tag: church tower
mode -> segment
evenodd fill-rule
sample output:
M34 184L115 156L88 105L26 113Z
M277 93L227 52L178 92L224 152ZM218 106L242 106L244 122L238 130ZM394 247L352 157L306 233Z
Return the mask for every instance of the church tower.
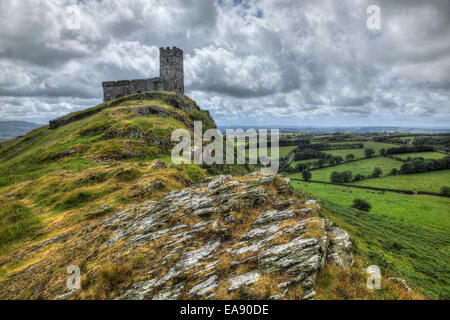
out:
M174 47L172 48L168 47L166 48L160 48L160 77L162 81L163 90L168 91L175 91L181 94L184 94L184 75L183 56L183 52L181 49Z

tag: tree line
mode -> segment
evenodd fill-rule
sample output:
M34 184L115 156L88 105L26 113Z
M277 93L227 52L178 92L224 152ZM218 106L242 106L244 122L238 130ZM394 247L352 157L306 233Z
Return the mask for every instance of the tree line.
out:
M330 179L332 183L344 183L360 181L365 179L372 178L376 178L380 177L383 173L383 172L379 167L375 167L372 173L368 176L360 174L353 175L353 172L349 170L341 171L343 172L333 171L330 176Z
M318 151L329 150L352 149L359 149L364 148L364 147L363 143L341 143L337 144L323 143L311 143L311 141L307 140L302 140L304 141L299 141L298 144L297 148L293 151L294 153L299 152L303 152L307 150L314 150Z
M434 147L432 146L423 145L420 145L416 146L404 146L392 148L387 148L389 149L385 150L385 155L402 154L407 153L426 152L435 151Z
M450 169L450 156L447 156L441 159L428 159L426 160L418 158L405 162L401 167L399 171L392 169L391 171L391 175L402 174L408 174L421 173L441 170Z

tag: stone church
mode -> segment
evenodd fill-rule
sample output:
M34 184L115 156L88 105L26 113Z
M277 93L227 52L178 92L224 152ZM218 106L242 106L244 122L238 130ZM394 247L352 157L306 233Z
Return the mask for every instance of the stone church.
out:
M102 83L105 102L127 95L148 91L174 91L180 94L184 94L184 80L183 57L183 51L180 49L175 47L171 48L167 47L168 48L160 48L160 76L155 78L131 80L111 81Z

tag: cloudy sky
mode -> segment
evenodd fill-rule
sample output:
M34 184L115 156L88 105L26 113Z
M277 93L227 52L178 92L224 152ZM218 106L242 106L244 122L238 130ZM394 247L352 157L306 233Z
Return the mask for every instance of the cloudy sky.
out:
M185 51L185 76L186 94L195 99L202 108L210 110L218 125L370 126L376 125L450 127L450 0L368 0L241 0L102 0L0 0L0 120L20 119L43 123L58 116L98 104L102 98L101 81L154 77L159 75L159 46L178 46ZM380 7L380 29L368 29L367 20L371 15L366 10L371 4ZM72 6L76 4L81 16L78 22Z

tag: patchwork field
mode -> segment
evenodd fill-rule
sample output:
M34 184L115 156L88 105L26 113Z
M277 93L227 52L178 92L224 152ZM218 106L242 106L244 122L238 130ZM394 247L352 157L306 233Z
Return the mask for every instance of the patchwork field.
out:
M383 171L383 175L388 174L391 169L395 168L399 169L403 163L403 162L388 158L382 157L373 157L375 158L366 159L342 164L335 166L311 171L312 175L311 181L312 180L329 182L331 173L334 171L342 172L348 170L352 171L353 175L360 174L366 175L370 175L373 171L375 167L379 167ZM301 179L301 173L294 174L288 176Z
M294 186L306 191L319 197L347 207L350 207L354 198L360 198L368 201L372 206L371 212L397 218L427 227L444 231L448 231L450 227L450 198L427 195L409 195L392 192L374 191L342 186L330 185L315 183L307 183L300 181L292 181Z
M346 143L363 143L364 148L358 149L349 149L327 150L322 151L335 157L340 156L345 160L348 154L353 154L355 160L360 159L365 159L365 149L372 148L376 153L376 155L379 155L379 150L383 148L386 149L395 147L399 147L396 145L387 143L373 142L369 142L365 141L361 142L355 141L350 142L344 142ZM304 163L317 161L319 159L307 159L309 160L293 161L291 164L292 167L294 167L299 163ZM343 142L338 142L336 143L330 143L331 145L342 144ZM312 143L318 143L317 141Z
M351 235L355 250L368 258L368 260L382 268L383 275L389 276L395 274L406 279L408 284L420 286L429 295L438 297L442 299L448 299L450 295L450 283L447 275L450 262L450 239L448 232L450 225L450 212L445 208L450 208L450 198L422 195L407 195L389 192L378 192L348 187L293 181L294 188L300 192L312 195L321 200L321 204L324 208L324 215L348 231ZM372 206L372 210L367 213L349 207L355 197L367 200Z
M442 186L450 186L450 170L438 171L418 174L387 176L393 168L399 169L405 162L379 156L380 149L387 149L402 146L397 144L362 141L355 137L350 143L363 143L364 148L358 149L328 150L322 152L346 159L347 154L353 154L356 161L310 171L312 175L311 180L329 182L332 171L342 172L348 170L354 174L370 175L377 166L384 172L380 178L368 179L343 186L292 180L293 187L299 192L319 199L324 209L323 215L348 231L351 235L355 250L373 264L380 266L384 277L396 276L405 278L410 286L420 286L428 296L443 299L450 298L450 283L448 275L448 266L450 262L450 198L430 195L410 194L356 188L349 185L353 185L418 192L419 191L439 193ZM425 152L394 155L405 159L412 157L422 157L426 159L440 159L446 156L438 152ZM357 198L367 200L372 207L369 213L351 208L353 201ZM369 148L374 149L376 157L365 159L365 151ZM293 168L299 163L315 162L318 158L291 162ZM301 173L287 174L288 177L302 180ZM332 142L331 144L339 144L344 142ZM314 137L313 143L320 140Z
M382 177L374 179L369 179L357 182L352 182L351 184L363 186L392 189L412 191L421 191L439 193L442 186L450 186L450 170L441 170L443 171L438 171L415 174ZM446 208L450 211L450 207Z

